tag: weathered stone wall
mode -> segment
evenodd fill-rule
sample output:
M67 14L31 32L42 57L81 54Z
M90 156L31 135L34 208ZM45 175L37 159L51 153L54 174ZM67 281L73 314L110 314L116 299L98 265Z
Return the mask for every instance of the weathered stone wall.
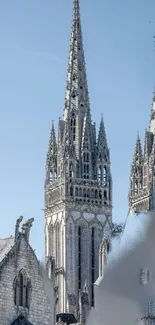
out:
M55 306L50 306L50 302L45 293L44 285L42 275L39 264L35 255L32 249L22 236L19 245L13 254L9 258L1 268L0 279L0 325L10 325L21 313L34 325L53 325L54 314L53 313L53 307ZM15 306L14 301L14 290L13 286L14 280L18 273L23 268L28 278L31 280L32 290L31 301L29 309Z

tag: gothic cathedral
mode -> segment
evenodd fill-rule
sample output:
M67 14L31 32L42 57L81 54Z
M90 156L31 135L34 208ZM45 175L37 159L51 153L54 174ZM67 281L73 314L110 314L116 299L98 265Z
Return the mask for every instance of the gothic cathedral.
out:
M151 117L150 121L149 130L145 132L144 155L143 155L141 143L139 136L139 134L137 138L135 149L133 160L131 168L130 182L129 203L129 207L134 212L144 212L149 211L155 209L155 92L154 94L152 104Z
M98 277L102 272L102 265L103 253L101 248L106 235L108 244L111 236L112 226L112 180L110 168L110 155L102 116L99 129L98 139L96 133L95 123L92 123L87 82L80 15L79 0L74 0L73 11L73 16L66 90L63 118L59 120L58 127L58 139L55 135L54 122L52 125L48 151L47 155L45 189L45 247L46 261L52 257L55 267L55 283L58 289L58 294L57 313L73 313L79 319L84 321L88 311L94 304L94 283Z

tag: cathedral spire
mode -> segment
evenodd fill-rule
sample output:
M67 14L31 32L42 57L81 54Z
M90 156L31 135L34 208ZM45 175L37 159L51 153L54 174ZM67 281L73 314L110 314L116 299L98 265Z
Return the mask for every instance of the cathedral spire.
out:
M73 113L77 118L77 123L79 123L78 130L82 135L82 130L84 117L90 110L89 104L88 91L86 75L85 60L84 55L82 35L81 21L80 16L79 0L74 0L73 10L72 33L71 31L70 47L69 60L67 77L67 81L65 101L64 116L64 120L71 119Z

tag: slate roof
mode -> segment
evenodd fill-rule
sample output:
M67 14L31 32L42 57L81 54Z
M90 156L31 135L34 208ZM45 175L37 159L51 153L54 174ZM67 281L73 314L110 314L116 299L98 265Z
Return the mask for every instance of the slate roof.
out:
M10 237L8 238L0 238L0 262L2 261L9 252L11 249L13 245L14 247L14 237Z

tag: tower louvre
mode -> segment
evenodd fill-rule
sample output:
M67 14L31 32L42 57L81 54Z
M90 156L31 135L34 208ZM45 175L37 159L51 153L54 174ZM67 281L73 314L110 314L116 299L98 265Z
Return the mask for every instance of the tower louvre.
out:
M45 249L46 261L51 255L55 262L55 276L56 284L59 289L59 298L57 306L57 313L70 312L84 321L90 308L94 303L93 285L99 274L99 248L105 233L108 239L111 235L112 225L112 180L110 166L110 157L103 120L102 116L100 127L98 141L96 138L96 127L91 118L83 45L79 3L79 0L74 0L72 27L70 46L69 61L67 75L67 80L63 118L59 120L58 127L58 140L56 143L54 124L52 127L49 149L47 155L45 191Z

